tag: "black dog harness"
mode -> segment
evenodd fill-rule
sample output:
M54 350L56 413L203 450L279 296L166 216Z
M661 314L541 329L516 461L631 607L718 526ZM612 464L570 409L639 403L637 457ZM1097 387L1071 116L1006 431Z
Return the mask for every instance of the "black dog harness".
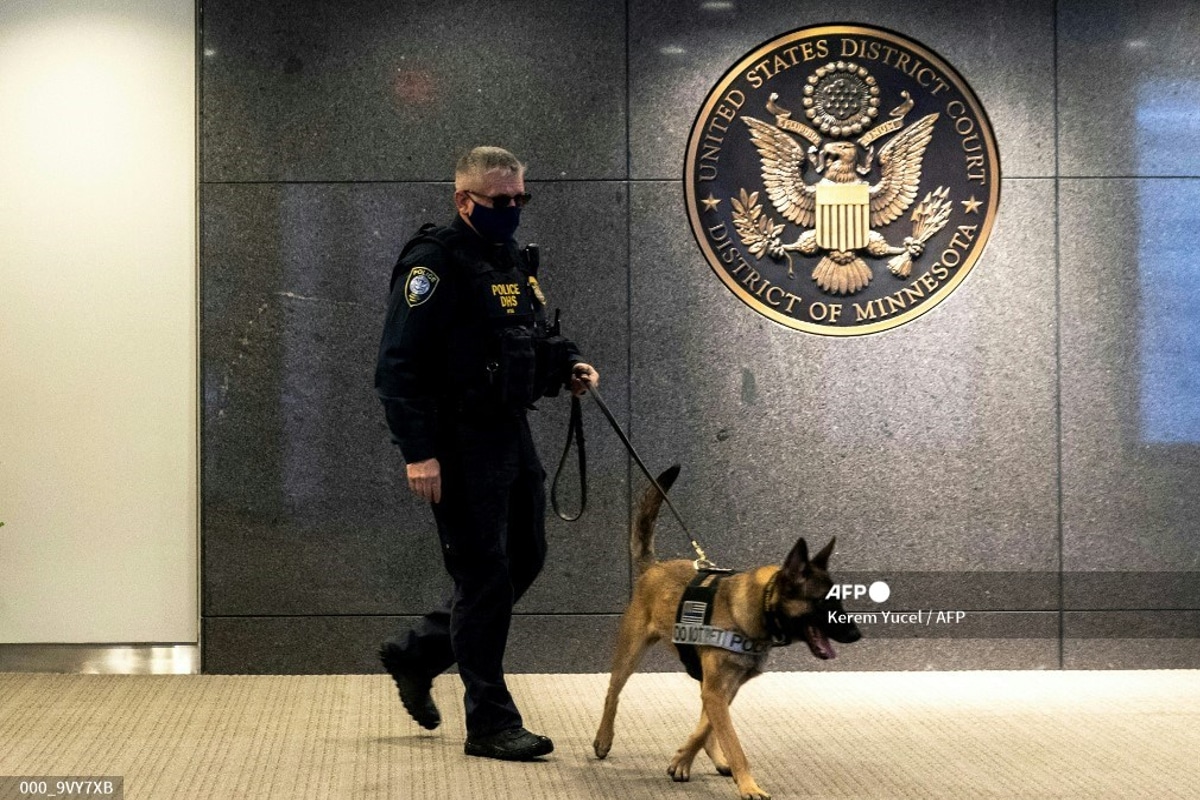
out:
M728 576L728 572L700 570L686 588L679 604L672 640L689 675L699 681L703 678L698 646L718 647L736 653L746 655L764 655L773 645L773 641L753 639L738 632L710 626L714 600L721 581Z

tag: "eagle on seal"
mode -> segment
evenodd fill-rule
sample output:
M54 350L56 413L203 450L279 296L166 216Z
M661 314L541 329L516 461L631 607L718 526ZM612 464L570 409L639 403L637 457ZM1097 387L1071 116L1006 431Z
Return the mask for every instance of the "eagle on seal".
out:
M794 251L807 256L825 253L812 272L813 281L828 294L851 295L865 288L872 278L872 271L859 254L862 250L874 258L905 254L914 259L923 252L924 243L909 235L901 246L891 246L875 228L885 226L904 214L918 195L924 153L931 140L938 113L929 114L892 137L878 152L879 181L873 184L864 178L871 173L875 156L874 145L863 150L864 136L858 142L844 139L825 140L812 128L789 118L791 114L774 103L778 96L772 94L766 107L786 129L748 116L741 116L761 157L763 182L768 196L778 212L787 220L805 229L794 243L771 242L766 252L777 260ZM795 131L812 144L807 151L787 130ZM912 105L911 100L890 113L901 118ZM810 184L805 176L810 166L822 178ZM907 269L895 271L899 277L907 277ZM891 123L899 128L899 118Z

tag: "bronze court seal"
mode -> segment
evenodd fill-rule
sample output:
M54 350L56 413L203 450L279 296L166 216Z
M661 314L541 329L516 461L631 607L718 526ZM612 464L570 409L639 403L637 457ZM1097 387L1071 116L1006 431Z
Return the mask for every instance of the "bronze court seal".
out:
M754 49L730 68L709 93L691 129L685 163L685 197L692 230L711 268L730 290L754 310L785 326L813 333L844 336L881 332L906 323L934 308L961 284L981 255L994 225L1000 195L1000 166L994 134L981 104L958 73L930 50L891 31L860 25L825 25L792 30Z

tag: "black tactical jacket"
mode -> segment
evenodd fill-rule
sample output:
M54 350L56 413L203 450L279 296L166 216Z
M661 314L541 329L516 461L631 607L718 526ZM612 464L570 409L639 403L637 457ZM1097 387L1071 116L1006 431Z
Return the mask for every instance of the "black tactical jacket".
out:
M536 264L512 242L500 246L485 242L457 215L448 227L427 226L406 245L393 272L389 305L377 362L375 386L384 408L391 435L408 463L434 457L439 425L455 414L485 421L499 414L518 413L542 394L556 394L581 358L576 346L545 324L544 300L536 278Z

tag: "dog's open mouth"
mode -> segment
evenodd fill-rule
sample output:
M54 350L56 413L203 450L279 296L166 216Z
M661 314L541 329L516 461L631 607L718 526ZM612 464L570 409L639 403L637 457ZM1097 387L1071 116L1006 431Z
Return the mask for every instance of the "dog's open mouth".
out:
M824 660L836 658L836 653L829 639L817 624L809 623L804 626L804 638L814 656Z

